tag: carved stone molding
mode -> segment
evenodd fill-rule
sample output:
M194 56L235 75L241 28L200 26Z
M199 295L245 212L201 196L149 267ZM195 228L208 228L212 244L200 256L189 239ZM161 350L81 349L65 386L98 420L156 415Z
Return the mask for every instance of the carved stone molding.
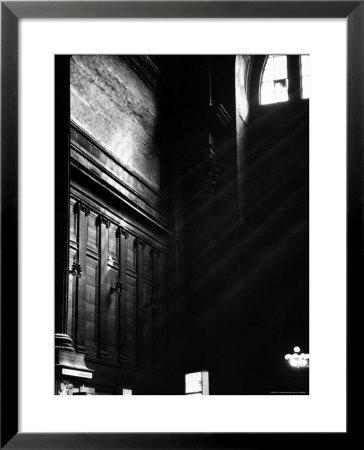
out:
M85 360L85 355L74 351L66 350L63 345L57 345L57 341L65 342L70 342L70 338L66 335L56 334L55 359L55 383L56 395L72 395L73 391L74 383L80 384L92 379L94 370L87 367Z
M82 276L82 268L78 260L74 260L76 261L73 261L70 271L70 272L72 275L78 277L76 278L81 278Z
M71 122L71 164L77 171L86 172L91 182L96 183L98 187L106 186L110 194L128 210L133 212L139 214L142 220L146 220L159 230L170 235L169 223L162 205L162 201L161 192L152 184L129 167L125 166L122 161L101 144L97 142L88 133L73 122ZM99 164L106 159L110 161L112 167L115 163L120 170L120 175L116 176L109 168L110 164ZM91 208L91 212L97 210L97 206Z
M145 246L145 242L142 238L138 237L136 237L135 240L135 245L136 247L141 246L143 249Z
M120 236L124 236L125 239L128 239L130 233L129 232L129 231L122 227L119 228Z
M73 347L73 341L67 334L57 333L55 335L55 348L56 350L60 350L67 351L73 353L76 351Z
M88 216L90 213L90 209L85 205L82 202L78 201L75 206L77 212L81 212L85 214L85 216Z
M114 294L122 295L124 290L124 286L121 280L116 280L115 285L110 287L110 292L111 294L116 293Z
M107 217L102 214L101 213L98 217L98 221L99 225L100 225L104 224L106 227L107 228L111 227L110 226L110 221Z

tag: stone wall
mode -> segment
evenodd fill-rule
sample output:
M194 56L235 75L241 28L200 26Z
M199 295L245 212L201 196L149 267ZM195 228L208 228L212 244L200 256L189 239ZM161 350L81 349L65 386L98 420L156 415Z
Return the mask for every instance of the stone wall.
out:
M71 120L119 160L122 165L140 177L154 189L159 191L160 185L160 175L158 131L158 107L157 96L153 89L149 86L138 76L125 58L109 55L84 55L71 57Z

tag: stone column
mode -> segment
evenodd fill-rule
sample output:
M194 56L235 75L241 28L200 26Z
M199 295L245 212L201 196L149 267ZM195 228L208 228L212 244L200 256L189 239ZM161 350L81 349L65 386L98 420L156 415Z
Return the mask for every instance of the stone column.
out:
M68 335L60 333L56 333L55 338L55 395L73 395L74 389L79 389L82 384L83 388L85 383L93 378L93 371L86 366L85 359L85 355L81 353L76 353L73 344L72 340Z
M108 255L108 230L110 223L108 219L101 214L99 217L100 249L99 283L99 330L98 349L99 357L104 358L109 358L109 354L107 350L107 325L108 303L110 300L110 291L108 288L108 277L107 273Z

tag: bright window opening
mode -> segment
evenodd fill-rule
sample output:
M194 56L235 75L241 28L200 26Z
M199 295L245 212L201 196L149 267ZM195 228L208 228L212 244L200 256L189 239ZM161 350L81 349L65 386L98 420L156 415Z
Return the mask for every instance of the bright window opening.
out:
M300 57L300 61L301 83L301 99L305 99L309 98L310 84L310 62L309 55L301 55Z
M262 105L288 101L288 86L287 63L287 55L271 55L266 60L261 80L260 91L260 104Z

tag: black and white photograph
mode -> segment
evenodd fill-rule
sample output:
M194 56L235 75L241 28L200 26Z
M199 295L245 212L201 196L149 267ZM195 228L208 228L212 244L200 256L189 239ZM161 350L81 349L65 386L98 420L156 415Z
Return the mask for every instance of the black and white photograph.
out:
M321 1L177 0L153 1L0 1L1 193L1 269L0 448L78 448L203 449L307 447L311 440L324 446L332 439L342 448L349 448L349 352L348 303L362 291L363 254L363 50L364 2ZM94 396L74 400L62 396Z
M309 126L310 58L308 54L215 55L78 55L56 56L56 87L63 104L69 104L67 178L67 198L56 198L56 209L68 208L55 219L63 234L55 233L61 243L56 249L56 268L63 264L64 288L55 292L55 395L309 395ZM56 96L55 113L60 106Z

